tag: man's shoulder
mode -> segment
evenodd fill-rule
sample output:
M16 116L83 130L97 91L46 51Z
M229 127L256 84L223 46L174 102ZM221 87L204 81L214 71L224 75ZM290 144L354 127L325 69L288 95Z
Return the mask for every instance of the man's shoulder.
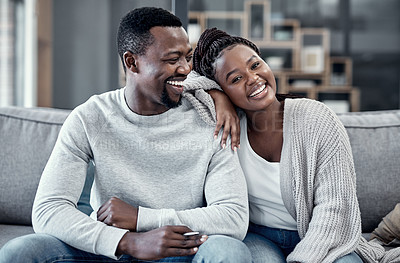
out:
M182 112L183 110L185 116L185 120L187 123L191 123L193 126L205 129L209 129L214 130L215 126L208 123L202 118L198 110L191 104L189 100L183 97L182 100Z
M75 108L74 111L81 113L101 114L105 114L110 111L114 111L121 106L120 97L120 95L122 91L122 89L116 89L118 90L109 91L101 94L97 94L93 95L85 102Z
M117 112L120 107L119 97L121 90L115 90L96 95L92 95L87 101L81 104L74 109L72 111L67 120L67 123L75 124L78 122L85 126L89 125L93 127L100 125L100 126L107 120L108 116Z

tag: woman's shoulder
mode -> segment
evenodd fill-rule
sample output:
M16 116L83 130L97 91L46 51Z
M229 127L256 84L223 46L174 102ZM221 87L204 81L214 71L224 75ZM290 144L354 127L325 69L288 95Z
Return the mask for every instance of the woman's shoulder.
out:
M288 125L292 126L310 131L314 130L323 130L327 131L331 130L336 130L342 126L341 122L335 113L327 106L321 102L311 99L302 98L298 99L285 99L284 116L284 122L288 127Z
M294 118L298 118L307 120L312 121L310 120L322 121L327 117L331 118L337 115L330 109L330 108L321 102L315 100L304 98L298 98L294 99L286 99L284 109L285 113Z
M326 111L330 111L330 110L326 105L321 102L312 99L304 98L289 98L285 99L285 112L286 110L299 114L304 114L305 112L309 112L311 113L315 111L321 110Z

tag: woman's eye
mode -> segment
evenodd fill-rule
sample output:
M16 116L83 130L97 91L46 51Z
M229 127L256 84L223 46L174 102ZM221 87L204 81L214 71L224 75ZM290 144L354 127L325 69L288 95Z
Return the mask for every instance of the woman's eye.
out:
M256 63L252 64L251 69L253 70L257 68L260 64L259 62L254 62Z
M238 77L234 77L232 81L233 84L238 82L241 78L240 76L236 76Z

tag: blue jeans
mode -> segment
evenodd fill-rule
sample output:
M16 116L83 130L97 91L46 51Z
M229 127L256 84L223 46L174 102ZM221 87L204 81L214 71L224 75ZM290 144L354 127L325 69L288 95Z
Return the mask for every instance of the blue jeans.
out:
M295 247L301 240L297 231L293 231L280 229L271 228L250 223L248 232L244 242L248 247L251 253L253 259L252 263L262 263L266 262L277 263L286 263L286 257L293 251ZM334 263L361 263L363 262L357 254L353 252L334 261Z
M250 252L244 243L236 239L221 235L209 236L208 240L200 246L198 251L194 256L172 257L154 261L141 261L125 254L118 260L114 260L104 256L97 255L80 250L70 246L56 238L45 234L31 234L14 239L5 244L0 251L0 263L46 263L55 262L59 263L74 262L131 262L206 262L242 262L244 263L251 262L251 256Z

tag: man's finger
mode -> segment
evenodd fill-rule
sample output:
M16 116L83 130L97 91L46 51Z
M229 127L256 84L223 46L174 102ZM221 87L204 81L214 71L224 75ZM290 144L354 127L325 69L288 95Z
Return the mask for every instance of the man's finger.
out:
M165 257L170 257L183 256L194 255L198 251L198 247L193 247L195 248L170 248L166 249L165 254L166 254Z
M105 203L101 206L100 207L97 212L97 217L99 218L100 215L104 213L107 209L108 207L107 202Z
M104 213L97 213L97 220L103 222L105 222L103 221L107 218L108 214L107 212L102 212Z
M163 227L172 231L172 232L180 234L179 236L181 236L185 233L192 232L194 231L192 230L188 227L183 225L172 225L168 226L165 226Z

